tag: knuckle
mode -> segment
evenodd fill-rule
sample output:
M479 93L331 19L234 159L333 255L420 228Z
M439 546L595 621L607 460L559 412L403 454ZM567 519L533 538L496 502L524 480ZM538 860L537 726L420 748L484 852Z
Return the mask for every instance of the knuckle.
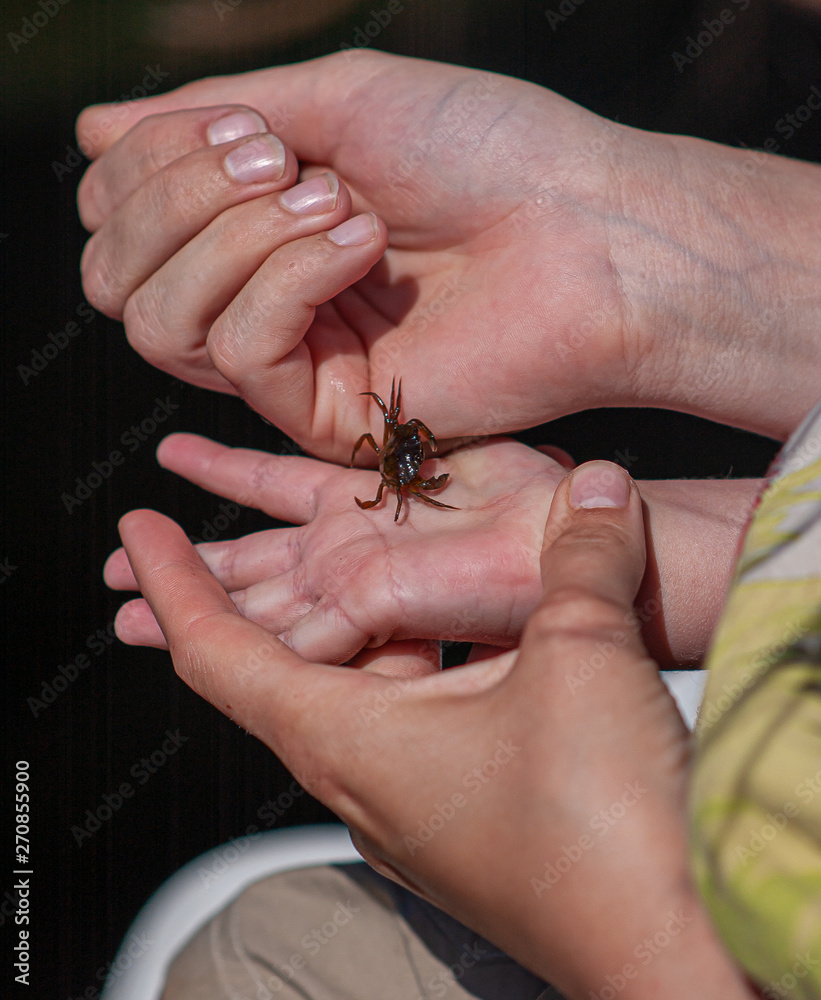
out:
M578 586L563 586L547 593L531 619L534 629L539 635L552 634L607 631L624 626L625 609L613 600Z
M120 284L115 275L110 256L95 233L87 243L81 259L81 279L87 300L95 309L112 318L119 319L122 314L122 296Z
M247 367L245 360L245 352L241 346L244 341L243 337L238 335L236 314L238 310L232 310L232 317L230 321L222 317L218 318L211 327L206 340L206 349L212 364L221 375L233 384L239 383L242 379Z
M160 319L161 311L153 284L149 282L136 290L126 302L123 312L123 321L128 342L145 360L157 367L162 368L168 357L168 337Z
M104 194L104 182L100 173L104 174L105 159L93 162L87 169L78 187L77 200L79 214L82 224L87 230L92 232L100 227L108 214L108 200Z

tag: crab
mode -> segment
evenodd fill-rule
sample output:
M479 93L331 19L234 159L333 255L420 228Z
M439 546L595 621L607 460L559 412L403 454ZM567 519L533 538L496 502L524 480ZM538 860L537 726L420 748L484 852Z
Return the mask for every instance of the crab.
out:
M401 377L397 388L395 376L391 388L390 406L386 406L380 396L374 392L366 392L359 394L370 396L374 399L382 412L385 425L381 451L371 433L362 434L353 448L350 464L352 468L358 451L365 442L370 444L380 459L379 469L382 477L374 500L364 501L355 496L356 504L363 509L374 508L381 500L385 487L396 491L397 503L394 521L398 521L403 502L403 490L406 486L409 493L425 503L442 508L453 510L460 509L436 500L419 492L437 490L444 486L449 477L448 473L424 480L419 471L424 458L422 438L426 438L430 443L432 453L436 454L437 446L434 435L422 421L414 418L405 423L398 422L401 405Z

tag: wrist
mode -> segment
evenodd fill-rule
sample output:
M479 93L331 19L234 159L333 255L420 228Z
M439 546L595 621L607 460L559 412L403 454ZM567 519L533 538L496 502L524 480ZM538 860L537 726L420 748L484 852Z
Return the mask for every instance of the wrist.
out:
M651 656L664 668L698 664L703 660L721 610L750 514L762 487L761 480L667 480L638 482L639 488L646 505L647 567L636 601L643 639Z
M622 146L620 206L611 229L612 252L634 328L639 331L643 352L633 383L634 403L678 409L782 439L791 432L818 399L817 373L821 364L821 241L816 237L821 210L821 167L761 152L734 149L696 139L631 131ZM789 393L773 389L789 385Z

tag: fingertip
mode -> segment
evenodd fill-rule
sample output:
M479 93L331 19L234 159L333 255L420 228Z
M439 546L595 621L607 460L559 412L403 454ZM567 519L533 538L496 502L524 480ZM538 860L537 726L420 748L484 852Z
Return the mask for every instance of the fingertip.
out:
M144 533L151 527L151 523L159 520L174 523L168 518L156 511L147 508L133 510L128 512L120 518L118 525L119 534L127 553L130 548L135 548L139 543Z
M585 463L570 472L567 494L567 501L573 510L588 510L605 508L614 509L622 509L627 507L635 487L632 479L622 467L607 461L598 460Z
M118 639L128 645L167 648L167 643L160 627L147 602L142 597L128 602L121 607L115 617L114 626Z
M104 564L102 573L105 584L112 589L123 589L129 584L125 581L130 577L133 583L133 575L125 549L121 547L111 553Z
M156 449L155 456L159 465L165 468L177 456L184 451L191 438L198 436L183 432L175 432L168 435L160 441Z
M327 238L333 243L340 247L361 247L374 243L383 238L386 232L385 224L372 212L364 212L341 223L327 233Z

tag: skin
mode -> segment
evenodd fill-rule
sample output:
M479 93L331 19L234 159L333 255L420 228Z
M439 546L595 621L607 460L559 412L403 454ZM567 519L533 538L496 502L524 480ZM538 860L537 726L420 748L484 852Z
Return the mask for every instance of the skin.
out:
M591 462L560 483L551 506L541 564L543 594L527 625L520 650L443 672L418 642L391 644L363 655L347 670L305 660L266 630L242 616L176 525L152 511L133 511L121 521L121 536L139 584L163 629L178 673L195 690L270 746L308 790L328 805L353 829L358 848L374 867L474 927L574 1000L597 992L629 965L622 996L627 1000L699 998L731 1000L753 996L726 956L690 881L684 820L689 744L685 727L636 631L624 627L645 569L644 527L638 490L619 468ZM537 892L546 868L587 835L592 843L554 884ZM593 818L620 802L630 786L634 797L604 834L591 834ZM648 963L637 960L641 943L672 924L678 929ZM605 665L578 688L569 683L602 647L610 650ZM599 479L592 492L622 506L579 508L590 474ZM602 914L616 912L618 921L601 921ZM419 824L438 828L429 838ZM468 784L476 772L486 780Z
M603 120L542 88L504 77L364 50L232 77L208 79L130 105L89 107L78 119L79 144L94 161L79 187L79 212L93 234L83 258L83 278L90 303L124 321L129 340L148 361L196 384L240 394L258 411L319 457L344 462L364 426L379 434L378 417L360 392L384 392L393 374L402 374L407 400L443 438L518 430L576 410L601 405L652 405L679 409L784 438L816 400L821 308L821 248L813 226L821 211L819 167L684 137L645 133ZM225 173L224 156L247 139L209 147L207 127L244 104L275 125L288 150L285 172L276 181L240 185ZM281 208L280 194L295 181L299 162L303 177L330 170L341 182L338 204L325 216L297 216ZM364 245L336 247L326 233L352 213L371 213L372 238ZM771 392L778 383L791 385L790 393Z
M301 527L267 530L235 540L199 544L196 550L244 616L274 632L302 656L342 664L360 650L393 639L423 638L468 641L509 648L515 645L541 594L539 555L551 498L566 469L550 456L508 439L492 439L426 463L431 472L451 471L452 479L438 496L461 509L453 511L436 510L411 499L405 505L399 526L393 523L393 493L376 510L359 510L353 496L372 496L380 478L376 471L346 469L308 458L229 448L193 434L172 434L157 449L160 464L208 490ZM649 482L642 484L653 547L638 602L645 639L663 665L698 662L707 647L732 568L733 554L760 485L759 481L718 480L706 482ZM144 599L124 604L116 620L117 635L128 643L165 646L164 637ZM122 548L109 557L105 581L115 589L136 589L137 583Z

